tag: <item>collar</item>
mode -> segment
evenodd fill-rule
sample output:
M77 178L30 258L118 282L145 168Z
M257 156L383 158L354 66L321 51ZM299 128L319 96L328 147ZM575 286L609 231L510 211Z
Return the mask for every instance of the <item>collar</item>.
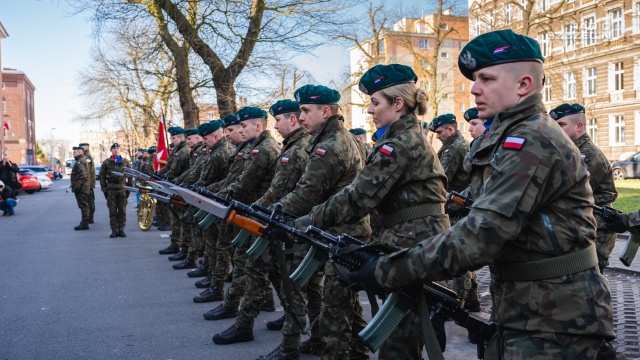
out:
M460 137L461 137L461 134L459 130L456 130L453 134L446 139L442 146L443 148L451 144Z
M286 136L283 140L283 145L285 146L291 142L293 142L302 137L306 134L305 130L303 127L299 127L299 128L293 131Z
M326 138L326 135L331 134L340 129L344 127L344 118L340 115L331 115L312 135L312 137L309 142L310 146L313 146Z
M576 146L576 147L581 148L583 145L591 140L589 135L586 132L574 140L573 141Z
M379 140L386 139L394 137L397 133L401 131L406 130L414 126L418 126L418 121L414 113L410 113L403 116L398 120L376 131L372 137L372 141L376 142ZM382 131L379 135L379 133L382 129Z

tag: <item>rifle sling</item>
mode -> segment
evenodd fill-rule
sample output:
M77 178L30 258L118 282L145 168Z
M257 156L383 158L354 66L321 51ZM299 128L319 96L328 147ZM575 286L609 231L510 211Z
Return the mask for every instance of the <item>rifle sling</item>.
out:
M492 276L499 280L506 281L533 281L557 278L566 275L577 273L598 266L596 249L594 243L590 243L588 247L576 252L552 258L525 263L503 264L495 264L490 266Z
M422 291L421 296L419 309L421 318L422 329L423 339L426 349L429 360L444 360L443 354L439 344L429 316L430 308L426 302L424 291Z
M284 295L283 307L285 311L292 319L295 324L300 330L302 334L309 335L309 331L305 328L303 328L298 318L291 308L291 305L293 301L293 293L292 282L289 278L289 273L285 256L285 252L282 248L282 243L279 241L272 241L269 246L275 246L274 248L280 269L280 275L283 295ZM265 251L266 254L269 251Z
M399 210L389 214L379 214L385 228L388 229L400 223L427 216L440 215L444 214L445 203L428 203L426 204L421 204Z

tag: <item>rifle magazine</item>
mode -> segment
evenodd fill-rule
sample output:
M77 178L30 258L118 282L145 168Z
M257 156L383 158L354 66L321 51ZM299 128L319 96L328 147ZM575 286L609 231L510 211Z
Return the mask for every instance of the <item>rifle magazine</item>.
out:
M257 261L262 255L265 251L269 245L270 242L269 239L262 237L258 237L256 241L253 244L246 252L246 253L253 261Z
M371 351L376 352L383 344L390 335L395 331L399 324L414 304L416 300L403 295L392 293L386 299L380 310L366 327L358 333L358 337L364 342Z
M243 229L242 228L234 240L232 241L232 245L237 248L241 247L250 237L251 233Z
M208 213L198 224L198 226L204 230L206 230L214 223L216 219L213 215L209 214Z
M311 247L303 260L296 270L289 277L296 286L303 288L325 260L322 252L319 252L315 247Z

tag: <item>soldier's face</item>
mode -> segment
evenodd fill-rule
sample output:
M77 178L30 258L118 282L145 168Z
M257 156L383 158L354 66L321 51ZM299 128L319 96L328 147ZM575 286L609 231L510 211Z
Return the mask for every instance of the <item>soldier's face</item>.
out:
M484 125L484 121L479 119L474 119L469 121L469 132L474 139L481 135L484 131L485 130Z
M216 132L209 134L203 137L203 142L206 147L210 149L216 144L219 138L219 133L217 130Z
M187 144L189 147L193 147L194 146L200 141L200 137L197 135L191 135L186 138Z
M292 132L292 121L291 117L295 117L294 115L288 116L285 115L287 114L280 114L275 116L275 121L274 128L279 132L282 137L286 137L288 135Z
M455 129L451 126L443 125L445 126L441 126L435 130L436 136L441 142L444 142L451 136L455 133Z
M73 156L76 157L82 154L84 154L79 150L73 150Z
M584 123L574 118L577 115L568 115L556 121L563 131L571 140L575 140L584 133Z
M232 143L232 144L236 145L242 142L242 137L239 131L240 129L240 125L231 125L226 128L228 133L227 137Z
M519 92L521 83L513 73L511 64L502 64L485 68L474 72L474 84L471 89L471 92L475 97L476 108L478 109L478 116L483 119L491 119L499 112L507 110L511 108L517 104L521 98Z
M317 105L313 104L304 104L300 106L301 110L301 114L299 120L300 124L305 128L308 133L312 133L319 128L330 115L330 110L328 106Z
M110 150L112 154L112 155L116 156L120 155L120 147L115 147Z
M371 103L367 110L368 114L372 115L372 119L377 129L381 129L395 121L400 119L401 115L400 111L404 108L404 102L399 98L391 104L386 97L384 97L380 91L371 94ZM401 101L401 104L397 103Z
M239 131L241 135L243 141L248 141L256 138L258 134L259 130L259 124L254 120L247 120L241 122Z

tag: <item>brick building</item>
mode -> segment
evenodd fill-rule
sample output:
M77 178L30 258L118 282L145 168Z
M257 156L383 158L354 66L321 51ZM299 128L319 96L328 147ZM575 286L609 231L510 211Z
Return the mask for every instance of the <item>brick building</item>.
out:
M5 119L4 118L4 113L0 118L0 159L4 154L5 147L4 144L4 138L5 134L4 123ZM7 38L9 35L4 27L0 21L0 69L2 69L2 39ZM3 111L4 109L4 84L0 89L0 94L3 98ZM3 84L2 79L2 71L0 71L0 84Z
M11 123L11 128L6 132L6 136L4 140L6 149L12 161L21 165L28 165L35 164L36 160L35 114L34 109L34 96L35 88L25 73L16 69L2 68L2 91L3 102L2 117L4 121Z
M549 110L563 102L583 104L586 108L587 130L590 136L611 161L622 159L640 150L640 0L614 0L606 1L584 0L563 1L559 0L510 0L486 1L469 0L470 38L491 30L509 28L539 40L545 58L545 84L543 94L544 102Z

